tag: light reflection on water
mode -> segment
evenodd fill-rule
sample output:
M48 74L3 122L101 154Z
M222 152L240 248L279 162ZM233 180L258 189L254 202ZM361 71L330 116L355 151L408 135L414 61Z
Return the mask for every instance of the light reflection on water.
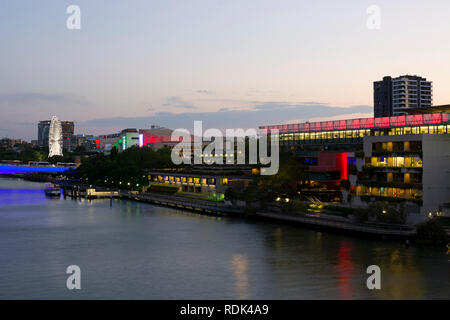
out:
M250 299L248 280L247 268L248 262L246 256L241 254L234 254L232 257L232 263L234 271L235 279L236 299Z
M246 221L241 219L216 217L129 201L114 200L111 208L109 200L53 199L44 197L42 184L0 178L0 298L7 299L27 298L98 299L116 298L133 299L385 299L450 298L449 264L446 248L416 247L406 248L402 243L377 241L309 230L296 226ZM65 268L73 263L82 268L82 290L77 292L67 290ZM366 285L366 267L373 264L379 265L382 273L381 290L367 290Z

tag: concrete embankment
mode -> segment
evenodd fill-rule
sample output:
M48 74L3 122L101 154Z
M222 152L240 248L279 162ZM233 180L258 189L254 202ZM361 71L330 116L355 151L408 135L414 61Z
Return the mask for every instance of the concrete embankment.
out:
M179 196L150 193L143 193L135 194L125 191L121 191L120 196L124 198L138 201L142 201L160 205L173 207L187 210L191 210L209 214L222 214L243 215L244 213L242 208L226 205L222 203L199 199L193 199Z
M329 219L320 217L309 217L298 214L292 214L268 212L258 212L250 215L246 215L243 208L204 200L192 199L170 195L165 195L149 193L139 194L132 194L123 190L119 195L124 198L140 201L187 210L191 210L209 214L231 214L239 216L246 216L252 218L292 223L305 225L309 227L317 227L325 229L376 236L381 237L413 239L416 234L415 230L409 227L392 225L384 225L383 227L375 226L369 224L357 223Z
M325 229L330 229L343 231L351 233L356 233L368 235L392 238L398 238L413 239L416 235L415 229L407 227L400 227L395 225L379 227L369 225L369 224L338 221L316 217L308 217L299 215L279 213L263 212L257 212L255 215L260 218L268 220L289 222L314 227L319 227Z
M346 220L338 217L316 216L309 216L299 213L295 214L291 214L279 212L258 212L250 214L246 213L244 208L221 202L215 202L207 200L190 198L168 194L152 193L144 193L132 192L124 190L118 190L118 195L120 198L151 203L153 204L197 212L204 214L223 215L230 215L244 217L261 220L266 220L303 225L309 228L316 228L332 230L342 232L354 233L386 238L414 239L416 235L415 229L409 226L387 225L376 225L368 223L358 223ZM87 186L75 186L76 191L88 187ZM72 185L70 189L74 188Z

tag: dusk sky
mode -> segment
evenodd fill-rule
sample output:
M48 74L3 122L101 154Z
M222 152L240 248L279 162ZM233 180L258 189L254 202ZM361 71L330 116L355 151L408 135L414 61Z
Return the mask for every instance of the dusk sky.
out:
M38 121L56 115L62 120L75 120L75 133L108 134L128 127L147 128L152 124L175 128L193 128L193 120L204 120L204 127L231 128L330 118L372 117L373 94L372 83L386 75L417 74L433 81L434 104L450 104L450 65L449 60L450 0L349 1L199 0L188 1L108 0L65 1L61 0L1 0L0 5L0 137L36 139ZM81 7L81 30L71 30L66 28L67 8L71 3ZM366 11L371 4L381 8L381 29L369 30L366 24L369 15Z

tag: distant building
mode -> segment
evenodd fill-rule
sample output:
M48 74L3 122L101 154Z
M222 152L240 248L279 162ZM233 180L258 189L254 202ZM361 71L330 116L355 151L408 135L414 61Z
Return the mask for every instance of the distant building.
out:
M402 115L408 114L408 111L412 109L428 108L432 107L432 82L418 76L407 75L403 75L395 78L388 76L384 77L383 80L374 82L374 117L382 117Z
M71 138L71 150L75 150L78 147L82 147L87 151L97 151L98 149L96 141L96 139L93 135L79 134L77 135L73 135Z
M139 129L139 147L145 146L149 146L155 151L162 148L169 148L171 149L180 142L178 140L172 141L171 137L173 130L163 127L152 125L150 129Z
M0 148L7 149L11 149L15 146L23 143L21 139L17 139L3 138L4 139L0 139Z
M382 81L378 81L374 82L374 88L373 86L374 94L374 116L379 117L392 116L392 78L388 76L389 77L384 77Z
M113 147L116 147L118 151L119 149L119 141L120 135L121 134L117 133L115 134L101 135L97 136L95 140L98 150L104 152L110 152Z
M136 145L136 146L139 145L139 134L137 129L135 128L128 128L123 130L122 130L119 135L119 141L118 148L119 146L119 151L124 151L129 148Z
M37 146L43 147L48 146L49 140L49 133L50 125L51 121L49 120L39 121L38 125ZM68 121L59 121L61 122L63 142L63 148L70 150L72 149L71 143L71 139L74 133L74 122Z

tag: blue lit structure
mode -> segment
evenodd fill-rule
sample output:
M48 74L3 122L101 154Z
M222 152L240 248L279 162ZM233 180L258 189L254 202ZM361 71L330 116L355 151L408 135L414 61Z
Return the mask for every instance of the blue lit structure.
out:
M26 173L60 173L64 172L68 170L74 170L71 168L52 167L34 166L21 166L17 165L17 166L12 165L4 166L0 165L0 174Z

